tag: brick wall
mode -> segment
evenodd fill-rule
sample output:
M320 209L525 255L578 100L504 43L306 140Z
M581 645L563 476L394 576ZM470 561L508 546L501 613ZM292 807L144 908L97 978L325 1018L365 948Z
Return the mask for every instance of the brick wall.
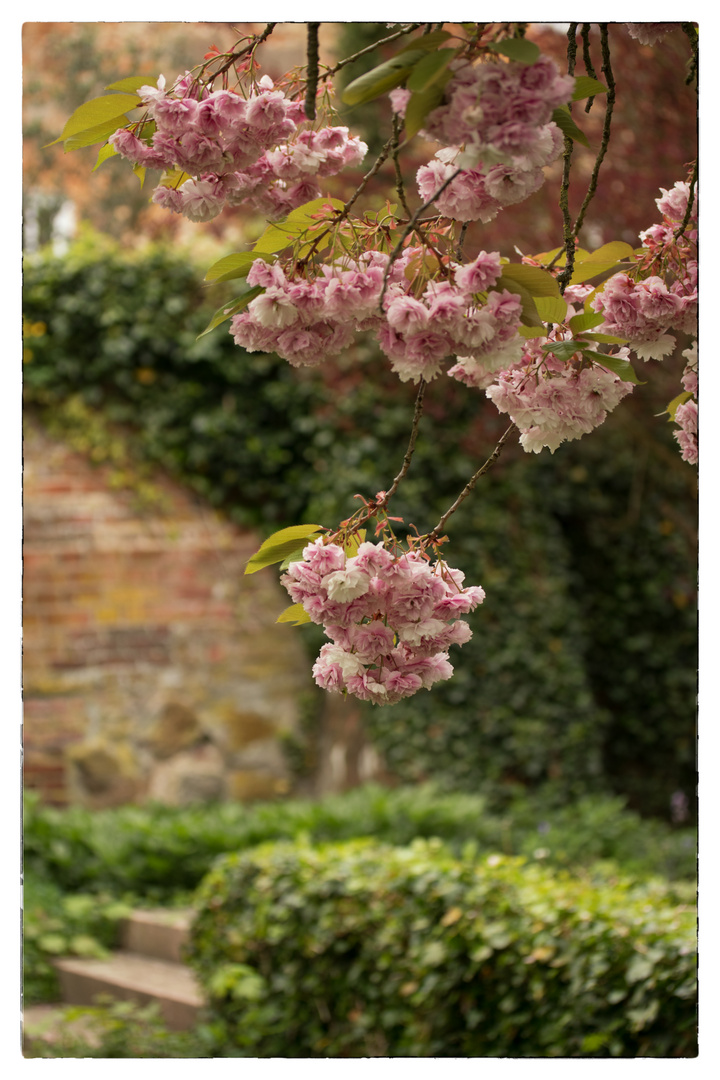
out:
M297 730L301 697L311 687L309 664L296 630L274 622L289 601L272 570L243 578L244 563L260 542L254 533L233 527L172 482L154 478L162 494L162 512L139 512L132 491L112 490L108 473L47 434L33 417L26 418L24 437L24 784L57 805L76 800L97 807L151 797L179 803L195 798L268 797L290 791L293 782L282 752L282 737Z

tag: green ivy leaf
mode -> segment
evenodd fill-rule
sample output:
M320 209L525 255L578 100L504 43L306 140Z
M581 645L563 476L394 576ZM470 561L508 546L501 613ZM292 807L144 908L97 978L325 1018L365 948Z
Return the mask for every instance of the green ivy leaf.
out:
M582 350L582 355L590 361L599 363L621 377L625 381L638 385L645 385L645 383L639 380L630 362L620 357L606 354L598 353L592 350Z
M247 287L247 290L241 296L230 302L225 304L216 311L207 327L196 339L197 340L209 333L224 322L230 319L244 309L253 299L264 291L263 287L259 286Z
M352 105L364 104L380 96L401 85L411 73L415 64L425 57L425 51L416 47L407 49L377 67L353 80L345 89L342 95L342 100L345 104Z
M540 56L540 51L537 45L524 38L509 38L499 42L491 43L488 48L493 52L507 57L512 60L528 65L536 63Z
M589 148L590 146L588 139L578 126L574 123L567 106L560 106L552 112L552 119L560 129L563 135Z
M572 101L578 101L602 93L607 93L607 87L598 80L588 76L579 76L575 78L575 90L572 97Z
M317 538L323 527L318 525L306 524L286 528L275 533L266 539L258 550L249 560L245 569L245 574L254 573L265 567L281 561L297 549L299 541L309 542Z
M276 623L289 623L293 625L301 625L312 621L300 602L286 608L276 619Z

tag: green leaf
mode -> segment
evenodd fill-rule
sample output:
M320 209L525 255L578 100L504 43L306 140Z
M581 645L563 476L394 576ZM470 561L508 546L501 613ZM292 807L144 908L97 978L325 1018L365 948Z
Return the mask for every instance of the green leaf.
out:
M335 210L342 210L345 204L340 200L327 197L313 200L295 209L282 221L268 226L253 247L252 252L271 254L282 250L305 232L309 226L315 224L314 215L319 213L322 209L330 206Z
M191 175L178 168L162 173L158 182L158 186L178 188L189 179L192 179Z
M548 297L544 296L540 297L536 296L534 299L536 308L543 322L560 323L564 322L567 316L568 306L566 301L561 297Z
M72 136L88 131L121 116L126 112L137 107L140 103L137 95L120 93L101 96L83 104L76 109L67 121L59 138L53 142L65 141Z
M107 86L105 89L110 90L132 93L136 92L142 86L155 86L157 82L157 76L132 76L122 79Z
M144 183L146 172L146 168L139 164L135 164L132 171L139 178L141 189L144 185Z
M509 38L499 42L491 43L488 48L496 54L504 55L512 60L528 65L536 63L540 55L540 51L537 45L524 38Z
M433 50L453 36L446 30L436 30L417 38L408 40L403 47L399 50L399 54L417 49L423 49L427 51Z
M111 157L117 155L117 151L113 145L108 143L102 147L98 153L98 157L95 165L91 171L94 172L107 160Z
M688 401L693 396L691 392L687 391L683 391L673 399L668 405L664 413L658 414L661 415L668 413L670 422L674 422L676 413L678 407Z
M322 529L322 525L306 524L291 527L278 531L266 539L258 550L249 560L245 569L245 574L253 573L265 567L281 561L297 549L299 541L309 542L317 537Z
M353 533L347 540L344 545L344 550L348 558L355 556L359 549L360 544L365 541L366 533L366 529L360 529L357 533Z
M502 269L503 278L510 278L525 287L533 297L560 297L560 292L555 276L546 271L534 266L523 264L503 264Z
M407 88L413 92L422 92L428 89L446 70L449 64L457 54L457 49L441 49L440 50L428 53L414 68L407 82Z
M388 92L403 83L411 72L415 64L424 58L425 52L415 47L406 50L354 80L346 87L342 95L342 100L345 104L352 105L364 104Z
M127 121L127 116L121 116L87 130L64 141L63 149L66 153L107 140L109 136L123 126L122 121Z
M421 129L427 116L442 100L445 86L450 77L449 71L442 79L421 92L414 92L408 102L406 108L404 122L404 131L406 140L413 138Z
M604 320L604 315L591 312L576 315L571 318L568 324L573 333L578 334L593 327L601 324Z
M643 381L639 380L630 362L620 357L595 352L592 350L582 350L582 355L587 359L593 362L598 362L602 366L612 371L624 380L637 385L646 385Z
M312 621L300 602L286 608L276 619L276 623L289 623L293 625L301 625Z
M293 562L303 561L303 556L304 544L303 544L285 558L280 566L281 570L287 569Z
M560 129L564 136L580 143L588 148L590 147L589 141L583 132L577 126L574 122L566 106L560 106L552 112L552 119Z
M623 261L631 260L633 256L633 248L628 244L621 241L612 241L594 251L583 256L576 254L576 259L573 274L570 280L570 284L579 284L611 269Z
M582 336L583 340L588 340L600 343L627 345L629 339L626 339L607 334L599 333L583 333Z
M542 346L542 352L546 354L550 353L555 356L562 362L567 362L576 353L581 351L581 346L576 341L563 341L561 342L552 342Z
M522 303L521 316L522 323L527 326L537 326L542 320L535 306L533 297L526 287L514 279L502 275L492 287L491 285L490 291L501 291L506 290L520 297Z
M212 265L205 274L204 280L210 282L220 282L246 277L254 262L261 258L269 262L273 259L268 255L249 252L243 252L227 255Z
M195 339L198 340L229 319L244 309L253 299L264 291L263 287L259 286L247 288L243 295L224 305L216 311L206 329Z
M596 79L588 76L579 76L575 78L575 90L572 97L572 101L578 101L602 93L607 93L607 87Z
M523 326L518 327L518 332L524 339L543 338L547 336L546 326Z

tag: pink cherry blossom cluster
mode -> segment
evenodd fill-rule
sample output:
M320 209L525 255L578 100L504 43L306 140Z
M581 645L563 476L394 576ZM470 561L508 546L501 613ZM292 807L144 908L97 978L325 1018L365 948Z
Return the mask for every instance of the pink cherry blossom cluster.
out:
M674 435L680 447L682 458L692 464L698 464L698 404L697 400L698 386L698 369L697 343L693 342L691 346L682 353L687 362L682 379L684 391L692 395L690 399L677 407L675 414L675 421L679 426Z
M342 126L298 131L298 126L305 118L303 103L288 99L266 75L259 81L258 90L245 98L230 89L208 92L186 77L177 81L171 91L166 92L164 76L160 76L157 87L144 86L138 91L156 128L148 144L127 128L118 129L108 140L120 155L141 166L169 170L179 168L190 177L177 188L160 184L154 191L153 201L194 221L207 221L218 215L225 205L234 206L247 202L267 217L276 218L322 194L315 178L332 175L346 167L361 163L368 146Z
M566 363L548 353L542 354L539 340L533 339L526 343L523 366L499 373L496 383L487 388L486 395L502 413L507 413L521 432L520 442L526 452L540 453L545 446L553 453L562 442L578 439L603 423L607 415L633 388L633 383L622 380L612 372L601 366L601 361L579 367L572 358ZM628 349L619 349L617 356L622 359L627 359Z
M644 45L653 45L668 33L678 28L679 23L659 22L646 22L640 23L626 22L625 26L630 36L637 40Z
M446 90L446 103L431 111L426 122L426 134L445 144L429 164L420 168L417 174L418 189L424 201L428 201L444 183L454 177L436 201L437 209L445 216L459 220L491 221L503 207L520 202L539 189L544 181L543 168L559 155L563 141L560 131L551 119L553 110L573 96L574 79L560 75L551 59L542 58L535 64L488 62L478 65L460 64ZM405 100L397 95L392 103L399 110L404 108Z
M498 253L481 252L472 263L452 266L453 280L430 281L419 299L410 294L405 270L424 255L422 248L408 248L391 265L389 255L372 251L357 261L335 266L325 265L316 279L287 278L282 265L256 260L247 276L248 284L261 286L265 291L250 302L246 311L234 316L229 327L235 341L247 351L275 352L294 366L315 366L346 349L356 331L372 330L401 381L436 378L446 357L463 352L467 362L488 373L519 360L523 343L517 333L521 308L519 297L505 290L490 293L483 304L475 299L496 282L502 270ZM386 272L388 277L381 309L380 302Z
M463 588L464 574L438 561L432 563L420 551L408 551L395 556L380 543L362 542L355 556L348 557L342 547L320 538L303 549L303 562L293 562L281 580L294 602L300 603L313 622L322 625L330 641L322 647L312 672L318 685L329 691L344 692L376 704L392 704L453 675L447 651L451 644L464 644L473 635L466 621L457 617L473 610L484 600L484 590L478 586Z
M604 315L605 321L598 329L602 332L626 338L634 352L642 359L660 359L673 351L677 341L666 331L676 330L693 336L697 334L698 272L695 244L697 237L697 199L694 197L688 231L676 243L675 233L687 210L690 187L688 183L678 181L672 190L661 189L664 195L655 202L663 214L663 221L640 234L644 252L639 256L640 274L644 266L667 265L676 278L668 287L663 277L653 274L637 281L625 273L613 275L591 303L592 309Z
M419 192L424 202L429 201L447 180L451 181L434 202L438 210L443 216L462 221L480 220L483 224L493 220L504 207L524 201L544 184L545 178L542 166L549 164L558 156L563 142L562 135L554 122L542 129L546 137L531 158L537 163L527 168L501 163L485 169L481 162L476 168L463 168L458 173L459 163L463 158L461 151L455 147L445 148L437 152L432 161L418 170L416 177Z

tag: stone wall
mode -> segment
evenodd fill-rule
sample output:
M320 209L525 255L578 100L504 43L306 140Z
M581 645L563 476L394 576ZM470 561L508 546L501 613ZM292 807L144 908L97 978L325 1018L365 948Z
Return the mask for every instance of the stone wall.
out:
M113 490L110 470L96 466L45 431L33 417L26 418L24 440L24 783L58 806L75 801L94 808L151 798L178 804L196 800L269 798L298 791L335 791L379 773L379 763L365 743L355 709L339 697L317 726L314 774L299 785L288 765L284 743L299 740L303 709L325 707L313 688L309 663L298 630L274 621L289 601L273 569L243 577L244 564L261 539L223 520L181 487L160 476L152 481L161 495L158 510L139 511L132 490Z

